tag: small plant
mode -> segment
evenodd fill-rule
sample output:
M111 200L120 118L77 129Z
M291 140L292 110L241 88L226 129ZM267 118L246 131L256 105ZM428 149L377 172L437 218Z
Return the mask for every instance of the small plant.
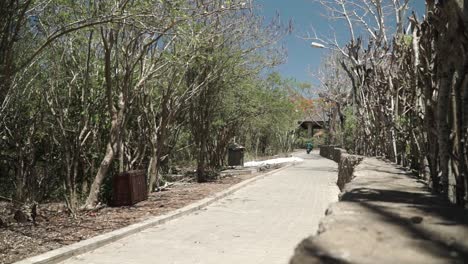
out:
M344 110L345 118L343 136L343 142L344 146L343 146L346 150L351 151L355 149L355 137L357 125L357 120L352 108L349 107Z

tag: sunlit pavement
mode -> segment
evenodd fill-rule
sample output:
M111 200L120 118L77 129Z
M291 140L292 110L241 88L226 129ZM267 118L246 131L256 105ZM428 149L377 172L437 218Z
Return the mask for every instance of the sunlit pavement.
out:
M337 176L337 165L332 161L319 157L317 150L308 155L304 151L294 153L305 160L302 162L259 180L202 210L128 237L83 255L77 256L63 263L201 263L269 263L287 263L292 255L295 247L302 239L316 232L319 222L329 204L338 200L339 191L335 184Z

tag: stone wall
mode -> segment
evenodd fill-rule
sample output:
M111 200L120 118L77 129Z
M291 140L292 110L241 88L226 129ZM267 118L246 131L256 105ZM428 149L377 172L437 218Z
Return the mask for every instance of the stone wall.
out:
M326 158L331 159L331 152L332 152L334 148L333 146L325 145L321 145L320 148L320 154L321 156Z
M423 263L427 264L450 263L467 263L468 255L468 213L462 208L451 205L444 197L435 195L429 191L426 185L413 177L410 171L405 170L394 164L375 158L365 158L354 169L352 182L347 183L340 196L340 201L331 205L326 211L326 215L321 221L317 235L306 238L295 248L295 253L291 259L289 264L334 263ZM342 153L340 163L340 172L347 177L353 166L352 162L360 157ZM342 177L343 183L348 178Z
M341 191L345 185L345 184L350 182L353 177L354 168L362 161L363 157L355 155L349 154L348 155L347 151L337 146L329 145L320 146L320 155L326 158L333 160L338 163L338 172L339 170L337 184Z
M341 156L339 163L338 170L338 176L337 185L342 192L346 184L350 182L353 178L354 172L354 170L359 163L363 160L362 156L353 155L345 153L342 153Z

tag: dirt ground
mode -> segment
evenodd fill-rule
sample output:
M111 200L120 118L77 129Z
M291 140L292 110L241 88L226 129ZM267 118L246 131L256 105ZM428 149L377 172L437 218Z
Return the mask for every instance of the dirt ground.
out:
M133 206L121 207L105 207L95 211L88 211L78 212L75 219L69 215L63 204L40 204L36 225L31 223L21 224L14 223L4 227L0 227L0 263L10 263L67 245L138 222L152 216L157 216L182 207L220 191L242 181L255 176L256 175L241 175L237 176L227 177L211 182L205 183L187 182L175 184L164 191L152 193L147 200ZM4 214L7 209L8 203L0 203L0 214Z

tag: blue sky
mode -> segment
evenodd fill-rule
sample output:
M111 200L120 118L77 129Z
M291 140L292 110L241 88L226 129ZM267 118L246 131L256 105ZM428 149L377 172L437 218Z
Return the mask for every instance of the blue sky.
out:
M331 21L322 15L325 13L321 6L312 0L257 0L256 3L260 5L260 13L267 19L273 17L278 12L283 22L287 23L291 18L294 26L294 32L283 40L288 51L288 55L286 63L277 67L277 70L285 77L290 77L303 82L310 82L315 83L309 72L319 66L322 57L326 54L326 50L313 48L310 47L310 41L303 40L298 36L306 36L308 32L312 32L311 28L313 27L317 33L324 35L329 35L333 28L337 33L342 32L346 29ZM424 13L425 0L411 0L411 7L420 15Z

